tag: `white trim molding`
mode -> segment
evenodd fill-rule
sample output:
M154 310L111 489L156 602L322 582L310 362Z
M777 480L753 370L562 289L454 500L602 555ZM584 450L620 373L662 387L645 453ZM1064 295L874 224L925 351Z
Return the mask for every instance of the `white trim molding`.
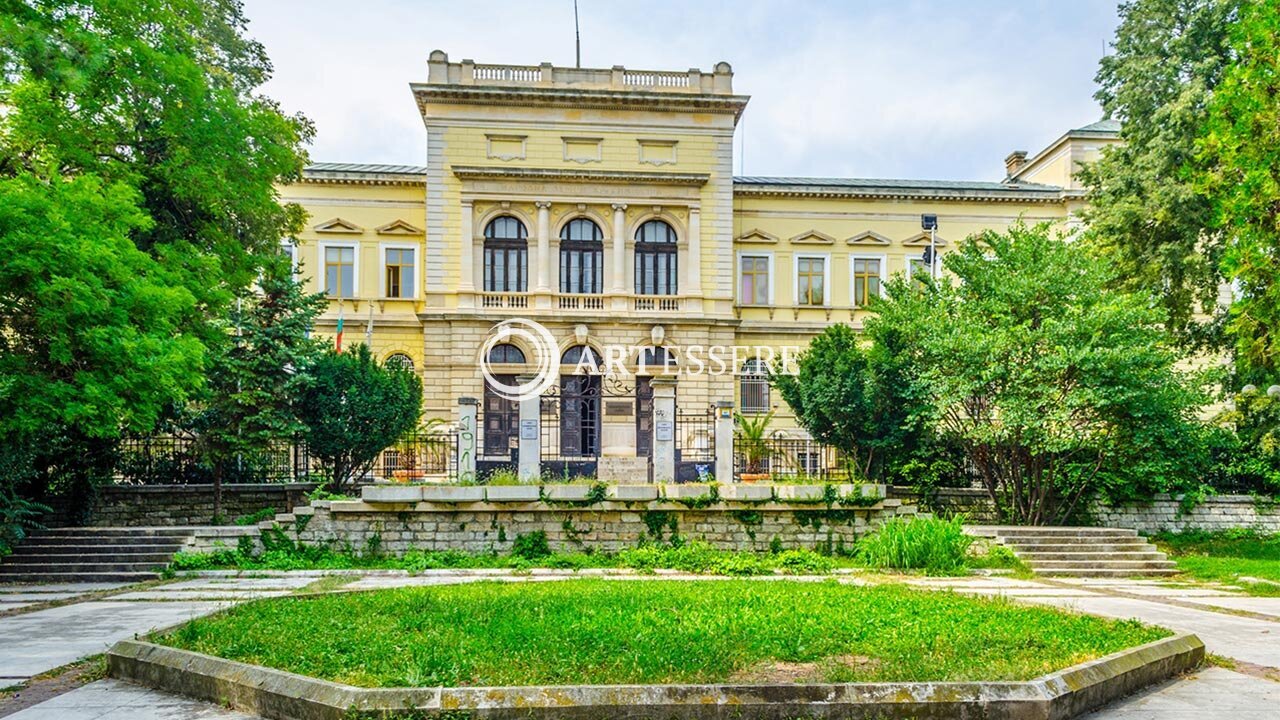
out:
M381 242L378 246L379 290L381 299L413 300L419 296L417 291L419 282L421 262L421 254L418 243ZM408 294L397 298L388 298L386 284L386 251L391 249L412 251L413 265L411 276L411 282L408 288Z
M811 253L801 252L792 254L792 304L797 307L814 307L823 308L832 306L831 263L831 253ZM823 277L824 295L822 304L807 304L803 305L799 302L798 285L799 263L800 259L823 259Z
M734 291L737 305L751 307L760 307L755 302L745 302L741 294L742 267L741 263L743 258L762 258L766 260L766 269L768 276L766 305L771 306L775 304L775 291L776 265L773 251L740 251L735 254L734 275Z

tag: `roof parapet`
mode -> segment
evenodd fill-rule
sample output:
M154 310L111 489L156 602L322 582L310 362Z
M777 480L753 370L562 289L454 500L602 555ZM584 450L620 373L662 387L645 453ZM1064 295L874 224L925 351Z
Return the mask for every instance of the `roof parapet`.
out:
M428 84L473 85L485 86L634 91L688 94L732 95L732 68L728 62L718 62L711 73L693 67L685 72L629 69L619 65L606 69L557 67L548 62L534 65L479 64L468 58L456 63L449 62L447 53L434 49L428 59Z

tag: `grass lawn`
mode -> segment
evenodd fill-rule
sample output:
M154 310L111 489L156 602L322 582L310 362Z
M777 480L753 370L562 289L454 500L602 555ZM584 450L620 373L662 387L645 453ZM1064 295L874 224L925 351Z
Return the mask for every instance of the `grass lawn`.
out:
M1242 576L1262 579L1280 583L1280 535L1266 535L1248 531L1233 531L1224 533L1192 532L1156 535L1154 541L1176 561L1180 571L1197 579L1234 583ZM1280 586L1263 583L1242 583L1251 594L1280 596Z
M687 581L585 579L539 583L481 583L261 600L192 622L157 639L163 644L364 687L638 683L1025 680L1170 634L1132 621L1112 621L998 600L911 589L898 585L860 587L830 582L725 580Z

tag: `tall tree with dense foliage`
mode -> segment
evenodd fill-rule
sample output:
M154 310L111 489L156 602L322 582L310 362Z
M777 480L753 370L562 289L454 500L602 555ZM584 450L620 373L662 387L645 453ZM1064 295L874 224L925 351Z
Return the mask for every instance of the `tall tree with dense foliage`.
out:
M109 459L111 445L122 431L146 431L200 388L210 349L222 342L231 299L254 280L265 257L274 255L280 239L301 229L302 209L279 203L275 183L297 177L306 159L301 147L313 131L305 118L284 115L274 103L255 92L272 70L260 45L244 36L245 22L239 3L226 0L31 0L4 3L0 14L0 246L0 442L10 447L39 438L49 450L30 459L47 481L68 468L67 457Z
M819 441L837 448L853 463L852 470L861 478L881 478L886 465L908 453L918 444L912 430L914 408L906 393L909 388L902 382L892 355L862 338L848 325L836 324L815 337L797 359L796 375L779 371L772 374L771 381L794 412L800 425Z
M1233 57L1228 37L1241 0L1133 0L1122 4L1113 53L1103 58L1096 80L1100 87L1096 95L1107 116L1120 121L1122 144L1105 149L1102 159L1082 171L1081 179L1089 189L1086 238L1117 270L1116 285L1129 290L1157 290L1164 324L1184 345L1203 348L1221 346L1221 309L1217 304L1222 275L1223 234L1214 229L1212 204L1194 185L1200 168L1195 147L1206 121L1210 101Z
M334 491L367 474L379 453L417 427L422 407L422 382L413 371L397 365L385 365L374 359L365 344L357 344L346 352L327 351L312 367L307 387L299 403L299 415L305 427L304 435L310 454L321 462Z
M230 463L248 458L251 464L275 442L295 440L304 428L297 415L297 404L306 387L307 373L323 353L324 343L310 336L315 320L326 304L322 295L306 293L296 278L290 257L279 253L267 261L256 287L242 292L233 306L224 342L217 346L209 367L207 384L197 402L196 429L213 468L215 517L222 517L221 488Z
M1280 371L1280 249L1280 5L1264 0L1245 0L1238 22L1231 26L1229 41L1235 61L1227 70L1211 101L1200 154L1202 170L1199 185L1211 204L1218 230L1226 239L1223 266L1226 276L1234 282L1235 297L1228 321L1228 331L1234 344L1238 372L1244 379L1271 383Z
M960 449L1006 520L1036 525L1068 520L1085 500L1100 493L1118 498L1171 489L1167 484L1191 475L1181 463L1187 454L1179 448L1197 436L1193 413L1203 398L1189 379L1174 368L1177 358L1148 295L1114 290L1109 264L1054 236L1049 225L1029 227L1018 224L1005 233L987 231L962 243L943 263L952 277L921 287L899 279L888 284L888 296L866 327L872 337L887 327L897 334L909 381L929 406L928 427Z

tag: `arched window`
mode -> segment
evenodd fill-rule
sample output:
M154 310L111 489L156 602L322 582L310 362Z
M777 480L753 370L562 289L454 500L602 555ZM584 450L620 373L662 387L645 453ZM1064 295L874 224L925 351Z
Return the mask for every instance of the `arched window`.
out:
M483 284L485 292L523 292L527 290L527 231L522 221L510 216L501 216L491 220L485 228L484 255L484 275Z
M487 361L491 364L522 364L526 361L524 353L517 347L508 343L501 343L493 346L489 351Z
M651 220L642 224L638 229L635 236L635 293L643 295L674 295L678 293L677 280L677 238L674 229L666 222L659 220Z
M771 408L771 392L767 368L764 362L755 358L745 360L742 367L739 381L740 389L740 405L742 413L768 413Z
M412 358L408 355L404 353L393 353L387 357L384 363L387 367L398 367L410 371L414 371L414 364Z
M659 346L650 346L642 349L637 361L638 371L641 366L646 373L659 373L667 369L675 368L678 364L677 357L666 348Z
M588 358L587 363L593 363L598 367L600 363L599 356L590 346L584 345L575 345L566 349L562 355L561 362L562 365L577 365L583 361L584 356Z
M560 291L564 293L598 294L602 292L603 256L603 233L596 223L586 218L576 218L564 225L560 233Z

